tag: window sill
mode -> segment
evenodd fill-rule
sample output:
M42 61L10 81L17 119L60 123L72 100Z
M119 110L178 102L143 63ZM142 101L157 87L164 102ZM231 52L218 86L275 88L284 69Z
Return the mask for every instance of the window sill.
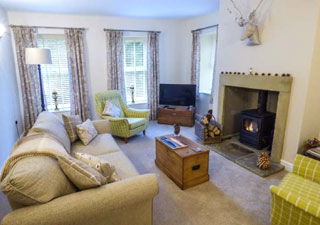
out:
M199 94L210 95L211 95L211 93L203 92L199 92Z
M58 110L48 110L48 112L55 113L70 113L71 110L69 109L60 109Z
M137 105L147 104L147 102L136 102L134 103L127 103L128 106L132 106Z

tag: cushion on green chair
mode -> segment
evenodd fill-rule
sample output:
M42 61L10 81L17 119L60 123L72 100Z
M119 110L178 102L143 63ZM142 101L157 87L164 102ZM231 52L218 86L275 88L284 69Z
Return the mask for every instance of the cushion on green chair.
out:
M139 127L145 125L146 121L146 119L144 118L127 118L129 125L129 129L131 130Z
M284 177L279 186L281 188L287 189L289 191L293 194L295 194L305 199L314 201L320 203L320 185L317 183L311 181L295 174L291 173L289 173Z
M122 109L121 104L118 98L111 98L107 100L116 106L120 109L120 117L124 117L124 113Z

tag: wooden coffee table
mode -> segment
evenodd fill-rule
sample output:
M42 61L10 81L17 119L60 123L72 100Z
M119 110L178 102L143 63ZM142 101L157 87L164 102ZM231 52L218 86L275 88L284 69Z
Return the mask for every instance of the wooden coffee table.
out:
M187 147L175 150L169 147L161 141L161 137L155 137L156 143L156 157L155 162L158 167L183 190L207 181L209 180L208 168L209 160L209 150L205 147L183 136L178 136L178 139L186 143L189 146ZM203 152L196 152L191 149L198 147L203 148ZM165 137L173 137L173 135L165 135Z

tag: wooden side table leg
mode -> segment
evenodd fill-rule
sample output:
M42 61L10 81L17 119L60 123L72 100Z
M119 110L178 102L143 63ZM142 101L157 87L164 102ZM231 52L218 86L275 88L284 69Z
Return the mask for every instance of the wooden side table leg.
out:
M124 141L127 145L128 141L128 138L125 137L124 140Z

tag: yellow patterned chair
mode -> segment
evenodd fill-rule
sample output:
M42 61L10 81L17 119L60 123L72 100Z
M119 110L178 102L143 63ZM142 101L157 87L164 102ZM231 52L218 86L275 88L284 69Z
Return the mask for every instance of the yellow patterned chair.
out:
M301 155L297 155L294 165L293 173L289 173L284 177L279 186L270 186L271 194L271 225L294 225L296 224L315 225L320 225L320 161L315 160Z
M128 143L128 138L142 131L144 135L146 130L148 126L149 116L149 109L133 109L128 107L124 102L119 92L115 90L99 93L95 94L95 103L96 109L100 117L103 119L109 120L110 124L111 132L112 135L124 138L125 143ZM121 110L120 117L116 118L105 115L102 114L107 100L111 102L115 105Z

